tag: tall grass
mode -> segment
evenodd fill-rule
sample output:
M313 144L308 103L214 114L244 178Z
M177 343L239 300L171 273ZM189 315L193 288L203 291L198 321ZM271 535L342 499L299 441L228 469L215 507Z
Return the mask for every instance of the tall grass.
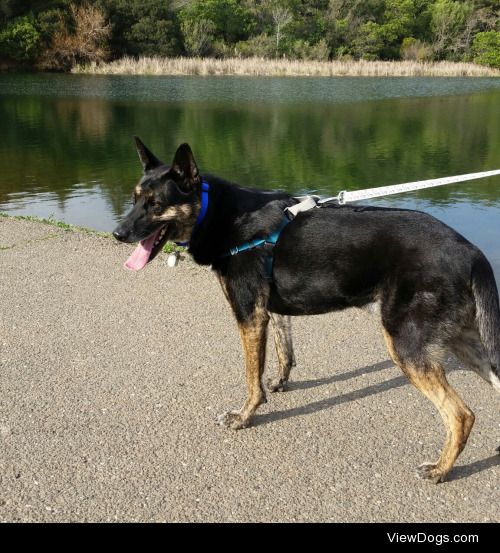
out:
M471 63L399 61L363 61L343 60L325 61L252 58L228 58L224 59L206 58L176 58L142 57L138 59L126 57L109 63L93 63L75 66L72 73L99 74L136 75L231 75L266 76L437 76L500 77L500 71Z

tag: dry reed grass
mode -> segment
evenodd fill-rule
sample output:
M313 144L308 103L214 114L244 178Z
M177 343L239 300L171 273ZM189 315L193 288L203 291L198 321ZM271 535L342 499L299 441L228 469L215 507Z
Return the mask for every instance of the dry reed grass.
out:
M118 60L106 63L93 63L75 66L72 73L131 75L199 75L204 76L215 75L280 76L371 76L376 77L389 76L396 77L400 76L473 77L500 77L500 71L471 63L399 61L367 61L341 60L327 61L248 58L228 58L224 59L206 58L176 58L142 57L138 59L125 57Z

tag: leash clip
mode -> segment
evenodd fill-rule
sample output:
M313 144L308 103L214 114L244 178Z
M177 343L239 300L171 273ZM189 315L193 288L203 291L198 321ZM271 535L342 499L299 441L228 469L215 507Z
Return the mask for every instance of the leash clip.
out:
M346 204L345 197L346 191L344 190L342 191L340 191L337 197L338 204L340 205L344 205Z
M296 217L298 213L309 210L318 206L318 202L319 198L316 196L307 196L298 203L290 207L286 207L284 211L286 215L290 221Z

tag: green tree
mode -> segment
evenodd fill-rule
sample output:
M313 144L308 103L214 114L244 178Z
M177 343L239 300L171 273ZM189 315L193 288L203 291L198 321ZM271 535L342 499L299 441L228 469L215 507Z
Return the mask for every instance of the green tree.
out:
M368 60L372 60L377 59L384 48L385 44L384 39L384 35L385 35L383 26L373 21L368 21L361 26L352 44L352 50L356 56Z
M11 60L21 62L31 62L35 60L38 53L38 48L40 41L40 35L35 26L33 17L26 16L15 19L8 24L5 29L0 32L0 58L4 57Z
M390 46L399 41L406 36L411 36L413 31L413 27L416 17L416 6L414 0L385 0L385 8L383 16L383 33L386 45Z
M472 48L475 62L483 65L487 65L493 67L500 68L500 32L494 31L487 32L483 32L477 33L474 39Z
M215 39L215 26L212 21L204 18L199 19L184 19L181 24L181 28L184 39L184 48L189 55L196 56L202 56L209 55L213 50Z
M151 56L155 55L166 56L173 56L179 53L178 34L174 21L165 19L156 20L154 17L148 16L140 19L132 25L130 29L124 33L124 37L127 42L127 46L128 52L137 55L144 55Z
M428 5L428 1L422 0L384 0L383 5L383 11L379 11L375 21L370 20L362 24L353 40L353 50L356 55L368 59L393 59L399 57L403 38L417 36Z
M293 20L293 16L290 10L285 6L277 4L271 7L271 17L274 25L275 43L275 53L277 57L281 51L280 48L281 42L284 36L285 29Z
M203 21L212 23L213 27L213 38L220 40L227 44L233 44L240 40L246 40L251 32L252 20L249 10L236 0L196 0L191 2L181 9L178 14L183 32L184 37L186 37L186 33L199 22Z
M288 31L289 36L294 39L299 39L307 42L311 44L315 44L326 37L327 20L326 16L329 5L329 0L310 0L305 2L288 1L288 5L293 15L293 19Z
M496 46L487 46L481 33L500 32L500 0L0 0L0 53L4 59L26 63L38 63L56 44L60 53L71 50L78 26L72 15L71 6L95 8L103 13L106 23L110 23L111 37L100 45L102 53L111 57L150 55L171 56L183 54L194 55L257 55L323 59L345 55L370 59L392 59L403 56L409 59L449 58L459 60L484 59L485 53ZM80 43L84 44L85 33L80 25ZM85 48L79 48L79 57L86 57Z
M473 12L473 3L468 1L438 0L431 6L431 12L432 16L431 23L431 29L433 37L433 45L435 53L439 57L445 57L450 51L464 29L469 15Z
M152 55L167 56L178 55L181 50L180 31L172 0L96 0L105 12L112 26L112 34L110 42L113 57L119 57L125 55L137 56L142 55Z
M412 36L421 41L426 42L430 42L431 38L431 23L432 15L431 8L435 0L414 0L415 8L415 14L413 24Z

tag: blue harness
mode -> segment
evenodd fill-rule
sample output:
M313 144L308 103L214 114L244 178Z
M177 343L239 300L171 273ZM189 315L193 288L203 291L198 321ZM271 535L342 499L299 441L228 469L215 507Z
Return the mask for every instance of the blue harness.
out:
M256 248L265 247L270 250L265 260L266 273L269 280L272 280L273 262L273 255L272 251L278 240L282 231L290 221L285 215L280 225L273 233L264 238L257 239L247 242L235 247L231 248L228 253L223 254L224 257L237 255L239 253ZM202 181L201 206L194 226L193 233L197 230L203 221L206 215L208 207L210 186L207 182ZM177 242L177 246L187 246L190 242Z
M278 228L267 237L246 242L238 246L231 248L229 252L223 255L224 257L237 255L239 253L256 248L263 247L268 248L268 254L265 259L265 266L268 280L272 280L273 266L274 257L273 254L273 249L277 242L283 229L285 228L290 221L285 215Z

